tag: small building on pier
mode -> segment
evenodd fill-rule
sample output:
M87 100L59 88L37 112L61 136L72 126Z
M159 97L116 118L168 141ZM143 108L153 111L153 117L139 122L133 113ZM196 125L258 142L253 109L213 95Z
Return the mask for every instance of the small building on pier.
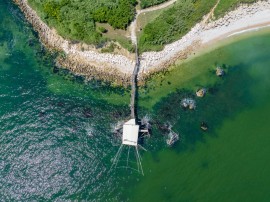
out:
M122 150L124 146L128 146L128 151L126 163L126 167L128 167L129 163L129 158L130 148L134 148L135 150L135 155L137 162L137 167L138 167L137 171L143 175L143 170L141 162L141 157L139 153L138 148L139 147L145 150L138 142L140 130L140 125L137 125L135 119L130 119L130 120L124 123L123 127L122 144L119 149L114 159L113 160L112 167L110 168L116 168L117 165L120 157L121 155Z
M125 123L124 122L123 129L122 144L127 145L133 146L137 146L138 145L139 131L140 126L138 125L136 125L136 123L135 119L130 119L130 120Z

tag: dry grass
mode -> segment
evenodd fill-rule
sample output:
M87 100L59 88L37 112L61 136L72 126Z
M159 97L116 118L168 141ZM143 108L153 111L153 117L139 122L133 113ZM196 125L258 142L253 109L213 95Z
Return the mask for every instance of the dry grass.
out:
M132 52L133 51L133 47L130 38L130 32L128 30L114 29L113 27L106 23L96 23L97 28L99 27L103 27L108 31L105 33L103 33L103 36L112 40L114 40L120 43L122 47Z

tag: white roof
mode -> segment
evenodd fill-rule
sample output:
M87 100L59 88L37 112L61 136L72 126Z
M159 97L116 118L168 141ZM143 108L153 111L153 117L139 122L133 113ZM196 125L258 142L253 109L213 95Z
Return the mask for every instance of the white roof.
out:
M139 131L139 125L136 125L135 119L131 119L123 125L123 131L122 144L128 145L137 146Z

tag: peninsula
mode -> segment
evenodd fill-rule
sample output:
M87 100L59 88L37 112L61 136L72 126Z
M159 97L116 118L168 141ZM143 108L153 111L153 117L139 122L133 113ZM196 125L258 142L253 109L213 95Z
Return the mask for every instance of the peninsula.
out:
M67 30L66 32L60 31L61 22L64 18L64 14L68 14L74 2L67 0L62 0L60 4L55 1L45 1L44 5L40 5L34 0L13 0L23 12L27 19L38 33L41 41L48 49L63 52L57 59L57 65L64 68L68 69L76 74L84 76L88 79L96 78L110 81L118 85L129 85L136 61L135 48L137 45L140 56L140 66L138 74L138 84L143 83L144 79L153 73L159 71L172 65L177 60L187 58L189 54L196 51L210 43L219 41L238 33L263 27L270 26L270 1L236 0L229 3L223 0L201 0L193 1L171 0L150 1L144 0L139 4L135 1L127 1L121 0L119 5L102 3L102 6L97 6L90 11L92 15L87 19L83 18L82 22L87 21L84 27L80 27L80 23L74 24L72 20L68 21L63 27ZM125 13L119 17L120 8L125 10ZM83 8L77 7L78 12L86 12ZM82 1L85 5L91 6L89 1ZM89 37L84 37L86 36L89 29ZM185 15L194 17L185 18ZM115 12L109 12L110 9ZM74 30L78 30L76 34ZM118 19L114 21L111 19Z

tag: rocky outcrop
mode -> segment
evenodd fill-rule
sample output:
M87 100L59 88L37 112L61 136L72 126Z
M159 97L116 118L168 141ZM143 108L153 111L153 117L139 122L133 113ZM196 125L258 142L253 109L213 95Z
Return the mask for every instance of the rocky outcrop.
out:
M113 84L113 85L120 86L128 87L130 84L130 75L128 74L124 74L116 69L112 67L108 67L105 63L102 67L102 64L98 64L99 68L96 68L91 61L90 63L82 57L78 55L69 54L68 56L64 57L58 57L56 61L57 66L63 68L67 69L74 73L78 75L83 76L87 79L91 80L93 79L100 80L104 80L109 82Z

